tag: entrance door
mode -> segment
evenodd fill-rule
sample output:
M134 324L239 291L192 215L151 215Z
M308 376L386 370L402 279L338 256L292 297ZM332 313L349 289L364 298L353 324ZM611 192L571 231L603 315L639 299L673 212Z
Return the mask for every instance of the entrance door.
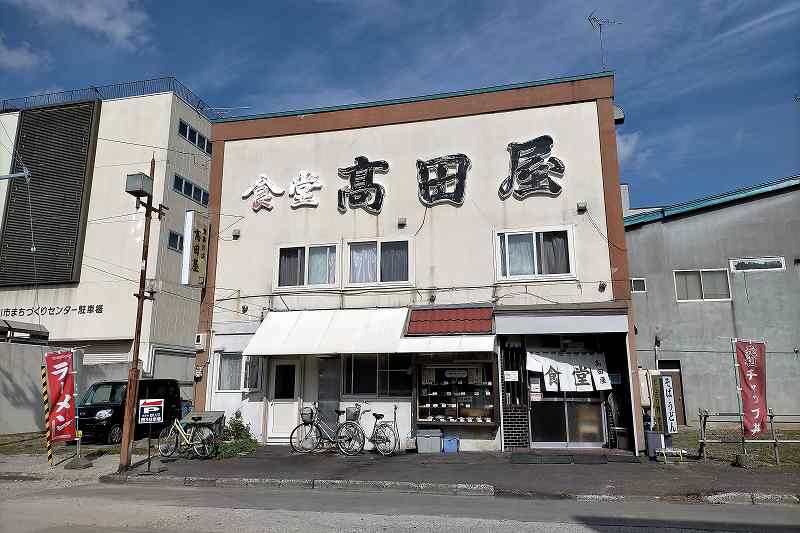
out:
M545 393L544 397L530 403L531 417L531 447L602 447L607 439L604 413L601 399L593 395L578 395L574 393L567 394L568 393Z
M272 359L270 362L267 422L267 444L288 444L291 431L299 423L300 393L301 378L299 361L295 359Z

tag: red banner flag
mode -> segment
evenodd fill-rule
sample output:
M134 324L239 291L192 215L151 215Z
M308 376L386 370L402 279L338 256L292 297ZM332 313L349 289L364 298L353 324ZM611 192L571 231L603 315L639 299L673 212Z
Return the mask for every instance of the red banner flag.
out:
M768 412L766 394L766 347L764 342L758 342L742 340L735 340L735 347L739 378L740 392L742 403L744 431L747 437L755 437L764 433L767 429Z
M73 354L70 350L60 352L50 352L45 355L50 409L48 422L51 432L51 438L53 442L74 440L76 436L75 404L77 400L75 396L75 386L73 370Z

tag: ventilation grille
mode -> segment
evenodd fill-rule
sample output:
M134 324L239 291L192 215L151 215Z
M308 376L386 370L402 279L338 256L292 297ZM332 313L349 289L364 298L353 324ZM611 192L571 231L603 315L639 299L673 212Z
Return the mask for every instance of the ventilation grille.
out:
M13 179L9 187L0 240L0 286L32 285L36 279L43 284L78 282L80 273L80 261L91 183L91 165L93 161L96 136L96 122L99 116L99 103L86 103L52 108L26 110L21 112L12 172L21 172L23 161L31 173L30 185L22 178ZM31 236L31 219L36 246L36 277L34 271ZM28 187L30 187L30 208L28 200Z

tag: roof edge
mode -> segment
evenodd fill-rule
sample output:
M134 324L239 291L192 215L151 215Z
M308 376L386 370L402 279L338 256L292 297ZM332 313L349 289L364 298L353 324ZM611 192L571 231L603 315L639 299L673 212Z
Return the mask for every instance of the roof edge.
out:
M614 71L609 70L588 74L562 77L526 82L493 86L481 88L429 94L421 96L371 101L359 103L284 111L220 118L214 119L212 123L226 123L270 118L296 116L375 107L433 100L487 93L540 86L614 76Z
M709 208L729 204L739 200L752 199L774 192L787 190L800 186L800 175L796 175L715 195L705 197L690 201L659 208L653 211L628 216L624 218L624 224L626 228L668 218Z

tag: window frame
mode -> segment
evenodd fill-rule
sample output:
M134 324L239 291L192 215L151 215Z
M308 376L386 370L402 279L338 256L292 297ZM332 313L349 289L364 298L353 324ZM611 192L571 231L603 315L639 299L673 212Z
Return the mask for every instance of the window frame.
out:
M185 198L202 207L207 208L209 202L203 203L203 197L210 199L210 193L206 188L196 184L195 182L178 173L173 173L173 185L172 190ZM175 186L176 177L182 179L182 186L180 191ZM191 187L192 192L191 196L186 194L183 189L187 184ZM200 202L194 198L194 192L196 189L200 191Z
M495 282L501 284L508 283L515 283L521 281L549 281L576 280L578 270L575 249L575 236L574 225L570 224L552 225L515 229L492 229L492 236L494 255ZM538 244L537 233L557 232L566 230L567 234L570 272L557 274L537 274L538 266L538 257L537 248ZM502 275L503 258L501 256L501 250L499 234L504 234L505 242L505 262L508 270L508 235L519 235L532 234L534 247L534 273L530 275Z
M169 229L168 236L167 248L178 253L183 253L184 247L184 234L180 233ZM175 234L178 238L178 247L176 248L171 246L170 239Z
M202 133L196 128L191 125L191 123L179 118L178 125L176 132L178 136L194 146L203 153L204 153L210 156L212 152L212 142L209 137ZM185 134L180 134L181 125L185 126L186 132ZM191 136L191 132L195 132L195 138L192 142ZM201 143L201 137L203 140Z
M335 289L339 287L341 269L340 264L341 256L339 243L333 242L323 242L310 244L302 243L281 243L276 245L274 256L273 279L273 288L277 292L314 291L322 289ZM315 247L334 247L336 255L336 259L334 263L334 283L324 284L308 284L310 249ZM280 261L280 254L282 249L287 249L289 248L304 248L304 260L303 283L299 285L289 285L283 286L279 285Z
M675 299L677 303L698 302L725 302L732 301L733 294L731 290L730 273L727 268L698 268L694 269L673 269L673 282ZM728 286L729 298L705 298L703 287L702 272L725 272ZM678 298L677 285L677 278L676 274L680 272L698 272L700 275L700 279L701 299L688 299L682 300Z
M214 388L215 392L230 393L248 393L252 392L263 391L264 379L264 356L244 356L242 352L228 351L219 351L215 352L216 358L216 370L214 382ZM234 389L222 389L219 382L221 374L222 364L223 357L234 357L237 356L241 359L238 388ZM255 368L257 373L257 380L255 386L251 387L247 386L248 369L251 362L256 362Z
M729 259L729 268L732 273L748 273L771 272L786 271L786 261L785 256L759 256L757 257L735 257ZM741 261L746 261L748 260L777 260L781 263L781 267L777 268L753 269L735 269L735 263Z
M408 395L389 395L380 393L380 381L381 373L388 374L392 372L402 372L402 370L397 370L381 369L379 358L382 356L389 358L394 355L400 355L409 356L410 363L413 369L414 363L413 354L381 353L353 353L351 354L342 354L340 358L340 396L343 401L360 400L367 399L373 401L392 400L396 401L401 400L411 399L413 395L414 384L413 371ZM375 382L375 393L361 394L356 394L345 390L345 380L346 358L370 356L374 356L376 365ZM353 380L351 375L350 384L351 392L353 388Z
M630 279L630 292L633 293L646 293L647 291L647 285L646 278L637 277L633 277L631 278ZM641 281L645 284L644 290L634 290L634 286L633 282L636 281Z
M374 287L413 287L415 283L414 239L412 237L393 235L394 236L375 237L352 239L345 241L343 248L345 252L341 254L342 268L343 273L341 278L344 289L358 289ZM381 262L382 250L381 243L386 242L401 242L399 241L407 242L408 270L408 280L402 281L381 282ZM376 282L350 282L350 268L351 244L363 243L376 242L377 249Z

